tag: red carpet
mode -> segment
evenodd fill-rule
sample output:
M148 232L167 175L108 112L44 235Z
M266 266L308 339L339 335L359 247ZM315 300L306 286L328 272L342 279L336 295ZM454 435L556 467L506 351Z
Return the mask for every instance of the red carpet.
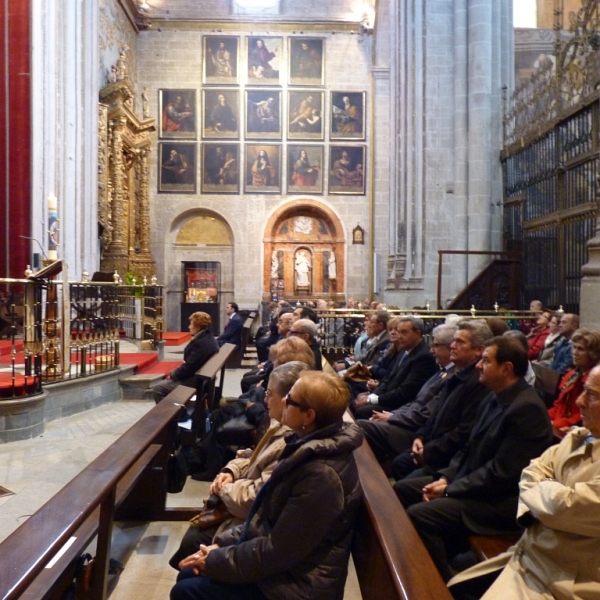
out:
M158 357L157 353L149 352L139 353L120 353L120 364L125 365L137 365L137 374L143 369L148 368L158 363ZM12 365L12 357L9 353L8 355L0 356L0 365ZM18 352L15 358L15 365L24 365L24 353ZM88 353L88 363L93 364L95 360L95 355ZM77 355L72 352L71 359L72 364L79 362ZM182 363L178 362L177 365ZM160 369L158 372L162 372Z
M146 368L138 368L135 374L166 374L175 368L176 368L182 364L182 361L165 361L161 362L158 362Z
M12 348L12 344L11 340L0 340L0 356L10 355ZM14 342L17 352L21 351L23 348L23 341L18 340Z
M191 334L188 332L163 332L162 337L165 342L165 346L178 346L188 342L191 338Z
M0 373L0 398L9 398L15 396L22 396L26 394L26 384L28 388L27 392L31 394L35 391L35 378L31 376L26 377L20 374L15 374L14 381L11 373Z

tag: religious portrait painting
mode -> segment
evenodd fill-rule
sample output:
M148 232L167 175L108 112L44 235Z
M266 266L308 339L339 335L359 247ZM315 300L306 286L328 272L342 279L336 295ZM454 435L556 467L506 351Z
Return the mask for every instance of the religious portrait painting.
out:
M227 89L223 88L217 89L209 89L202 89L202 139L239 139L240 133L240 95L238 90Z
M172 142L159 142L158 157L159 162L158 169L159 174L158 189L158 193L196 193L197 147L196 143Z
M287 159L288 163L287 174L287 194L323 194L323 173L324 151L323 146L308 145L302 144L291 144L287 146Z
M365 92L331 92L331 110L330 121L331 125L330 138L332 139L365 140Z
M324 131L323 124L324 91L305 90L301 91L288 91L288 120L287 118L288 139L295 139L322 140Z
M258 86L263 85L280 85L280 76L282 60L283 42L283 38L279 37L269 37L249 36L246 38L247 62L247 81L248 85Z
M236 36L204 36L203 57L203 84L230 84L234 85L238 83L239 43L239 38Z
M295 38L293 37L289 39L289 85L310 86L316 85L321 87L324 83L324 72L325 40L322 38Z
M159 89L159 137L165 139L197 139L196 102L196 90L188 89Z
M328 190L330 194L349 195L365 195L366 159L366 146L343 146L331 145L330 150L329 173L329 183Z
M246 139L281 139L281 90L272 90L262 89L260 90L246 90Z
M202 143L202 156L201 189L202 193L227 194L237 194L240 190L240 167L239 163L240 155L240 148L239 144L231 143Z
M244 192L265 194L272 193L281 194L281 146L276 144L246 144L245 151L245 161Z

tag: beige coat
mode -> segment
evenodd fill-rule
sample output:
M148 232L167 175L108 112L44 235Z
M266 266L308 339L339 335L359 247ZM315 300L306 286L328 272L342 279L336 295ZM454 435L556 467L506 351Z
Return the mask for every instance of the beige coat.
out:
M223 486L219 494L229 512L244 521L255 498L263 484L269 479L276 465L285 446L284 437L290 433L291 429L271 419L271 424L259 446L251 458L237 458L229 462L222 471L232 473L234 481Z
M481 600L532 600L545 599L568 600L590 600L600 598L600 440L587 445L583 443L588 431L583 428L576 428L560 444L550 448L539 458L532 461L522 473L518 511L519 519L529 513L538 520L527 529L517 544L505 553L459 574L450 581L449 585L504 568L501 574Z

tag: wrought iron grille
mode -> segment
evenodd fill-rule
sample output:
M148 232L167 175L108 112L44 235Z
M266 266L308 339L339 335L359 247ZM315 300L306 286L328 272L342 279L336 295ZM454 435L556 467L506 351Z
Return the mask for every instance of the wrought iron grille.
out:
M570 33L567 40L556 25L556 56L554 61L547 61L531 75L531 79L518 87L512 97L505 121L505 144L502 157L504 177L504 250L523 251L523 266L522 304L527 306L531 300L538 299L548 306L563 306L567 311L578 312L581 275L581 269L588 259L586 242L595 235L600 151L599 138L599 105L598 94L600 51L598 31L600 16L598 0L583 0L579 14L571 16ZM561 13L556 11L557 25L561 20Z

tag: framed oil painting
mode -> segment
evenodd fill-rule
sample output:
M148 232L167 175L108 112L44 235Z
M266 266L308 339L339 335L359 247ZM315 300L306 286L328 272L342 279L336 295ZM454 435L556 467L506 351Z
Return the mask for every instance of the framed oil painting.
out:
M159 142L158 155L159 164L158 169L159 174L158 189L158 193L196 193L197 147L196 143L170 142Z
M202 160L201 189L202 193L238 194L240 189L239 178L239 168L240 148L239 144L232 143L204 143L202 146Z
M366 94L363 92L331 92L331 124L330 139L365 140L365 98Z
M248 85L256 86L265 85L281 85L280 76L282 60L283 38L279 37L269 37L247 36L246 41L247 63L247 81Z
M281 90L246 90L246 130L245 134L247 139L281 139Z
M287 158L288 162L287 177L287 194L323 194L323 174L324 150L323 146L318 146L302 144L291 144L287 146Z
M202 139L239 139L240 107L240 95L238 90L224 89L209 89L202 89Z
M289 65L289 85L311 86L316 85L320 86L324 84L324 70L325 42L324 38L295 38L289 38L289 51L288 55Z
M245 151L245 168L244 193L257 193L261 194L276 193L281 193L281 145L273 144L246 144Z
M288 91L288 108L287 131L288 139L323 140L323 118L324 92L320 91L314 91L304 90L302 91Z
M239 37L235 36L204 36L203 40L204 44L203 49L203 84L230 84L234 85L238 83L239 47Z
M344 146L330 145L330 151L329 174L329 185L328 190L330 194L357 195L365 195L365 178L366 172L365 168L366 152L366 146Z
M160 113L159 122L159 137L166 139L197 139L196 100L196 90L188 89L159 89L159 109Z

